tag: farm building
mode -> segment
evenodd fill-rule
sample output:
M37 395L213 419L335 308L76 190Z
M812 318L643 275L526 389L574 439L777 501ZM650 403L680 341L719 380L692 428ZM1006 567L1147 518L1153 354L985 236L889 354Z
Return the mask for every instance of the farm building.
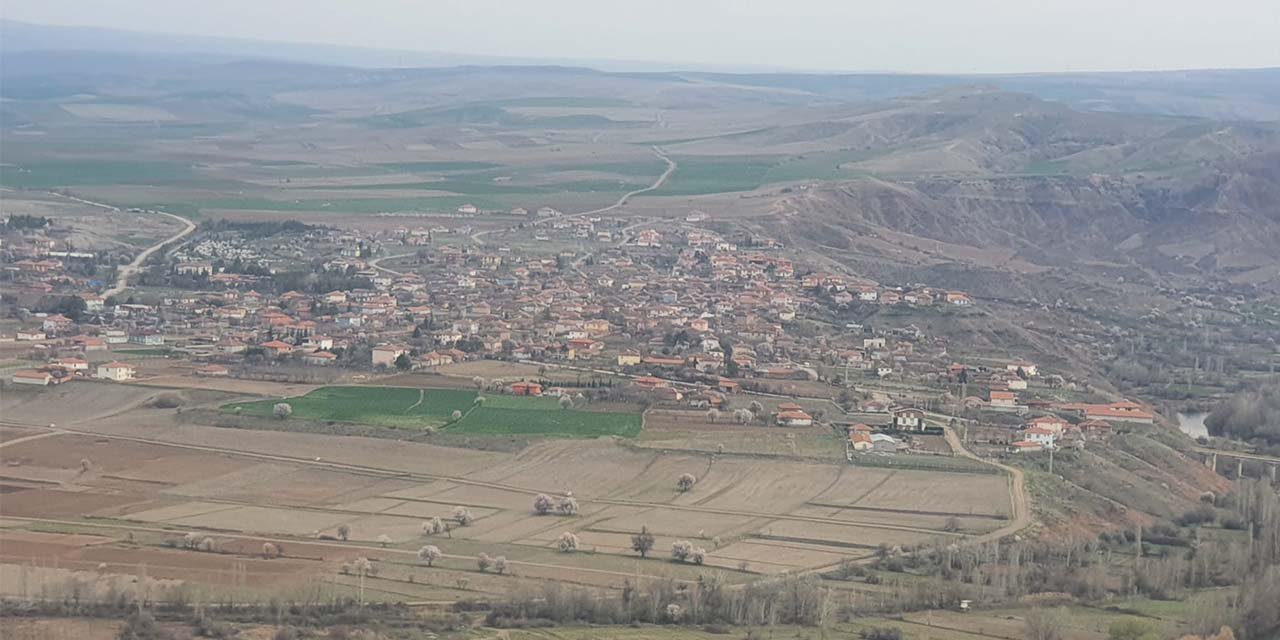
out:
M16 384L47 386L53 383L53 377L49 372L40 370L29 369L15 371L12 377L12 382Z
M897 453L899 442L890 435L877 433L871 435L872 446L872 450L877 453Z
M98 365L96 377L119 382L133 379L136 373L136 368L127 363L114 361Z

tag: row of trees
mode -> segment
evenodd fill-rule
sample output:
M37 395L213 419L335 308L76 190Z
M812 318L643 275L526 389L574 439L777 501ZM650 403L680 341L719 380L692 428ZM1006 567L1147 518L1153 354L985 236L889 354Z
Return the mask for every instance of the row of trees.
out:
M583 622L602 624L652 623L725 624L761 626L785 624L822 625L834 619L837 601L818 576L783 576L758 580L740 589L730 589L722 574L708 573L691 583L679 582L671 578L652 579L638 585L627 580L618 598L602 598L589 589L554 583L526 587L514 593L510 600L492 605L486 624L500 627L522 625L538 621L560 623Z

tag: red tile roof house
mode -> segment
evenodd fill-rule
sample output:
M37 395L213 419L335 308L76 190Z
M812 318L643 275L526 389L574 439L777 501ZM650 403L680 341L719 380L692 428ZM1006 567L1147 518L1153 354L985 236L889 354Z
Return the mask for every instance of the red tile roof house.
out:
M521 381L513 383L510 387L513 395L522 396L540 396L543 392L542 385L538 383Z
M275 357L291 354L293 350L293 345L277 340L272 340L258 345Z
M301 358L302 362L307 365L320 366L326 366L334 364L337 360L337 356L330 352L322 350L304 354Z
M777 412L776 421L779 426L792 427L804 427L813 425L813 419L811 415L801 410L784 410Z
M1008 391L990 391L990 407L997 410L1004 409L1016 409L1016 394Z
M1154 422L1155 414L1137 403L1126 401L1107 404L1068 404L1060 405L1060 409L1078 412L1083 417L1088 420L1124 421L1145 424L1150 424Z

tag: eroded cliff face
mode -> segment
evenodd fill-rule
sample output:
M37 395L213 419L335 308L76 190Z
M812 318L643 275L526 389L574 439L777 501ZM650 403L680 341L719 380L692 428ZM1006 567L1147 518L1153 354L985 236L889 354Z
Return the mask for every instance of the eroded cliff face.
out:
M1228 168L1215 167L1178 179L1131 176L1015 176L975 178L932 177L895 181L867 178L815 189L787 198L780 206L795 213L786 217L787 229L794 238L839 246L833 234L866 235L888 230L937 241L986 249L1009 249L1028 262L1048 266L1067 266L1087 261L1146 266L1229 281L1256 269L1280 268L1280 154L1276 155L1251 157Z

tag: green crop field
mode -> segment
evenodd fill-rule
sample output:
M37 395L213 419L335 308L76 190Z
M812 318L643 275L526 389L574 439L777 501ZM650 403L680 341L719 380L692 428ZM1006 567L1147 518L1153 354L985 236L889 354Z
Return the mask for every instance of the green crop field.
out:
M468 390L338 386L317 389L305 395L283 400L293 407L292 419L345 422L401 428L439 427L450 433L569 437L596 437L610 435L635 437L641 430L641 416L637 413L584 411L560 408L557 398L487 395L483 404L476 405L477 392ZM227 404L223 411L270 418L279 399ZM452 421L454 410L465 414L460 420Z

